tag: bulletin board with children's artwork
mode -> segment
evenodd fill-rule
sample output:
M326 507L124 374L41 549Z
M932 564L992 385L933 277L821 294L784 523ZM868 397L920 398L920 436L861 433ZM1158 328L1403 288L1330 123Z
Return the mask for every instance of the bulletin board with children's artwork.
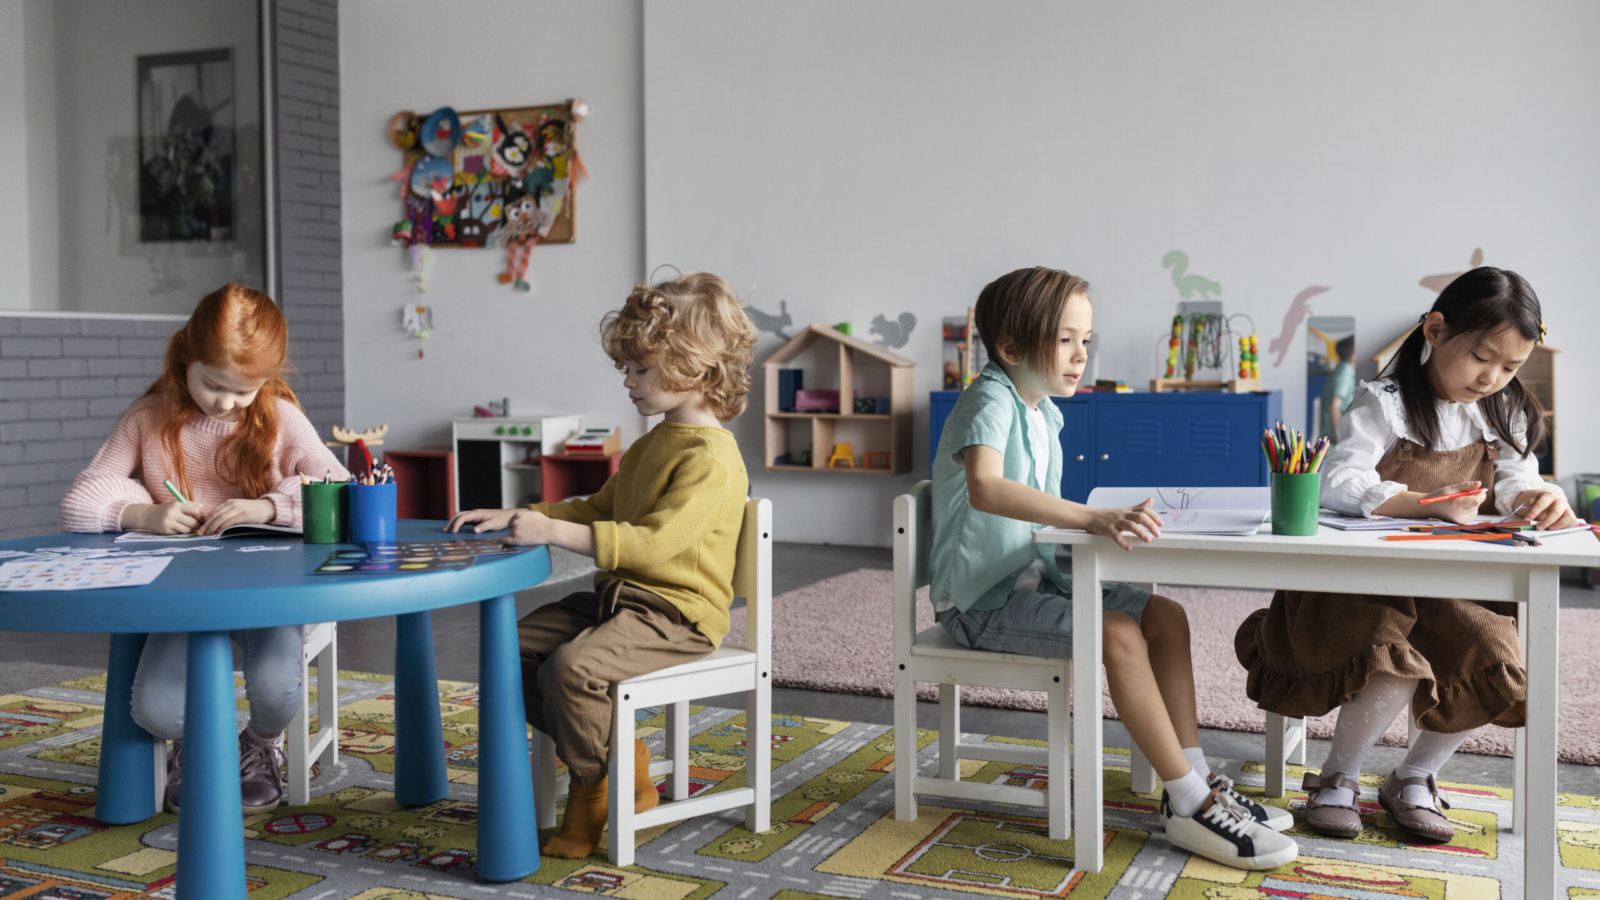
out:
M392 178L400 183L404 217L394 226L393 241L406 248L419 291L427 291L431 280L432 247L500 248L507 254L498 281L521 291L532 290L526 274L535 244L572 242L575 238L575 184L587 175L575 144L575 127L589 109L580 99L557 104L459 112L446 106L423 116L409 111L396 114L389 122L389 141L403 152L404 165Z

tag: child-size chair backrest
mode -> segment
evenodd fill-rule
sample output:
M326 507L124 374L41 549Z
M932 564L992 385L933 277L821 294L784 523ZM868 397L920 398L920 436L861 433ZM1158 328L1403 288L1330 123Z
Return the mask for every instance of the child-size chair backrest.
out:
M894 499L893 516L895 532L893 538L894 576L893 594L895 647L897 659L908 653L916 632L916 592L931 581L929 562L931 539L931 512L930 481L925 480L914 485L909 493L898 496Z
M763 661L771 658L771 553L772 505L770 499L752 498L745 503L743 521L736 551L736 562L732 583L735 594L746 599L746 649L757 654Z

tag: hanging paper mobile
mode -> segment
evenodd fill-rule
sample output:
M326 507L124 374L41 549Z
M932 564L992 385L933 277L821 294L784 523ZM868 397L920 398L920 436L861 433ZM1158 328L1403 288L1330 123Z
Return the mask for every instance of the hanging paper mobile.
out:
M432 310L430 306L419 304L406 304L402 309L402 322L404 330L418 340L418 357L423 359L423 352L422 341L429 337L433 327Z

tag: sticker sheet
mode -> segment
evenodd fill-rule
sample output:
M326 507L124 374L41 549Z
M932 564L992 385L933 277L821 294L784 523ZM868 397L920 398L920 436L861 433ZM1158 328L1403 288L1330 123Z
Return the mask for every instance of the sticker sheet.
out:
M447 557L461 555L500 555L521 552L529 548L505 545L501 539L461 539L456 540L433 542L370 542L366 544L367 555L376 558L422 558Z
M472 554L463 553L420 555L406 557L398 556L375 558L360 550L335 551L311 574L332 575L414 574L436 571L464 569L474 564L478 557Z
M102 556L65 555L50 559L28 559L0 563L0 591L62 591L120 587L135 587L147 585L156 579L173 559L171 555L131 556Z

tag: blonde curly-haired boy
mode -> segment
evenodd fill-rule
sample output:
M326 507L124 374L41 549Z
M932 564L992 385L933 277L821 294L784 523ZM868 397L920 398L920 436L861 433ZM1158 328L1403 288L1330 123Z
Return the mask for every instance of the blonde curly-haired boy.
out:
M643 416L664 415L663 421L628 448L615 475L592 497L513 510L474 510L456 515L447 530L473 524L475 532L511 528L510 544L550 544L595 558L599 570L593 588L537 609L518 623L528 723L553 738L572 778L561 830L542 850L547 856L585 858L595 850L608 817L607 781L613 707L609 692L612 683L693 660L712 652L729 630L733 567L749 480L734 436L720 425L745 409L755 332L728 282L709 273L689 273L661 283L636 285L621 309L608 314L600 324L603 347L621 373L631 401ZM648 774L648 749L636 739L634 801L637 812L657 805L657 794Z

